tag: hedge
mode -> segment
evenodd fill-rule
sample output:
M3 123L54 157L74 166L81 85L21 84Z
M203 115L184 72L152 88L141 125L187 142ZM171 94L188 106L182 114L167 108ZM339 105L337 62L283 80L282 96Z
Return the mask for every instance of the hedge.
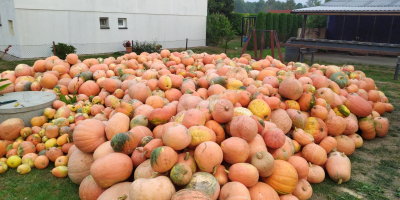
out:
M233 30L235 30L236 34L236 35L240 35L242 31L241 29L242 17L244 17L244 14L242 13L231 13L228 15L227 16L232 26Z
M279 32L278 30L279 36L279 41L286 41L286 38L285 40L287 33L287 14L283 13L280 13L279 16Z
M259 29L264 30L266 29L266 23L265 25L266 17L266 13L262 12L259 12L257 15L256 23L255 25L255 29ZM257 49L260 49L261 47L261 32L258 31L256 32L257 36ZM252 35L252 36L247 47L247 50L253 50L254 48L254 35Z
M273 15L273 30L277 31L277 34L279 34L279 15L276 13L271 14Z
M273 20L273 14L269 12L267 13L266 14L266 30L273 30L274 25ZM269 47L271 45L270 38L270 32L267 32L266 36L265 47Z
M281 41L284 42L285 42L291 37L293 37L292 33L293 25L293 17L295 17L291 14L288 14L287 17L287 36L285 41Z
M298 27L299 29L298 22L298 17L295 15L293 15L292 20L292 37L297 37Z

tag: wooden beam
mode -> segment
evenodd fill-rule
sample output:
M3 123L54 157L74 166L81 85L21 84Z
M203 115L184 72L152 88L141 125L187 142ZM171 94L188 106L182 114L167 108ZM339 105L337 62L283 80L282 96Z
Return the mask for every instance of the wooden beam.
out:
M306 25L307 15L304 15L302 27L301 33L300 37L303 38L305 37L305 31Z

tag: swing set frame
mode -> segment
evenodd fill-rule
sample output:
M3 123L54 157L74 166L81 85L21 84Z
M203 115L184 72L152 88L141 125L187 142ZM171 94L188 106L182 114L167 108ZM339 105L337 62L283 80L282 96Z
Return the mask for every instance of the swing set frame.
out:
M241 53L241 56L245 53L247 46L253 34L254 34L254 57L253 59L257 61L263 59L264 36L265 32L270 32L271 50L272 57L275 58L274 53L274 41L276 44L276 46L278 50L279 57L281 62L284 63L284 62L281 50L280 45L277 34L275 30L269 30L253 29L249 36ZM261 31L261 42L260 57L257 56L257 36L256 31Z

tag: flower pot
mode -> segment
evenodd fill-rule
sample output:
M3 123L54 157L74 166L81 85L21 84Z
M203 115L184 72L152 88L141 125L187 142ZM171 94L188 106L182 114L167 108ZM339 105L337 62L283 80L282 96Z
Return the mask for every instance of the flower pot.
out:
M126 51L127 53L131 53L132 51L132 47L126 47Z

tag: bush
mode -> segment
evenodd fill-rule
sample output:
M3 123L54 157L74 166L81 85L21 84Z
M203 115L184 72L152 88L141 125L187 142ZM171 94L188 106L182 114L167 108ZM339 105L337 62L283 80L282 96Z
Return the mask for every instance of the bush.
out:
M76 48L74 46L65 44L63 43L59 43L55 45L55 49L56 57L57 55L60 59L64 60L68 54L75 53L76 53ZM51 48L53 54L54 51L53 46Z
M298 17L295 15L293 15L292 18L292 26L293 24L292 31L292 35L293 37L297 37L298 27L299 29L298 22Z
M263 12L259 12L257 15L256 23L255 25L255 29L258 29L265 30L266 23L265 25L266 18L266 14ZM261 47L261 34L263 34L259 31L256 31L257 39L257 48L260 49ZM253 50L254 48L254 35L252 35L252 36L247 47L247 50Z
M235 31L237 35L240 35L242 31L241 29L242 17L244 17L244 14L242 13L231 13L228 15L227 16L229 20L233 30Z
M206 44L212 46L219 46L223 45L227 41L234 39L235 32L232 28L230 22L226 16L222 14L212 14L207 16L206 38Z
M287 33L286 40L284 41L281 42L286 42L287 39L288 39L293 36L292 34L293 22L293 18L294 16L292 14L288 14L287 17Z
M157 41L149 42L143 41L145 42L140 42L136 40L132 45L132 51L139 55L140 53L144 52L153 53L155 52L160 53L162 46L163 45L157 44Z
M271 14L273 15L273 30L277 31L278 34L279 32L279 15L276 13Z
M273 22L273 14L269 12L267 13L266 14L266 30L273 30L274 23ZM267 32L266 36L266 40L265 45L267 47L271 46L270 37L270 32Z
M287 14L283 13L280 13L279 16L279 41L286 41L286 37L287 29Z

